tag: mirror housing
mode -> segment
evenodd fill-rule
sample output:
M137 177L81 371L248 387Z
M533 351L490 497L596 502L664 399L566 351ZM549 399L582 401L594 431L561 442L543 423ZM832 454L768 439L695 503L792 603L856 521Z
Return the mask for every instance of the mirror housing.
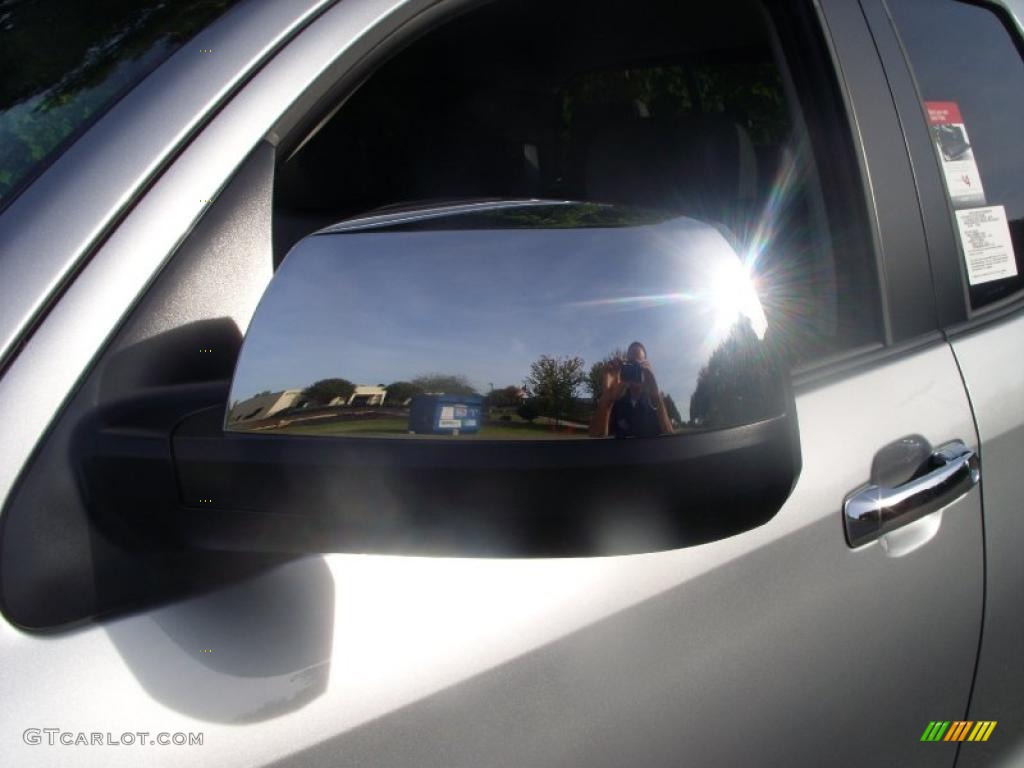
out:
M226 408L205 408L178 422L169 442L180 495L172 525L187 546L262 552L351 552L465 556L581 556L629 554L691 546L750 530L775 516L799 475L800 459L792 396L750 273L727 231L694 219L589 203L522 201L460 205L393 213L345 222L303 239L288 254L264 295L243 342Z

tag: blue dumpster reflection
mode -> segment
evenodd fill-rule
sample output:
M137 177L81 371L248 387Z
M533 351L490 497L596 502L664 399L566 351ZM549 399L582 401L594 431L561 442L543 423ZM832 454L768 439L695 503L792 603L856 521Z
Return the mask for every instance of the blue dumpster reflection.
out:
M418 434L465 434L479 432L482 419L483 397L478 395L428 394L415 396L412 401L409 418L409 431Z

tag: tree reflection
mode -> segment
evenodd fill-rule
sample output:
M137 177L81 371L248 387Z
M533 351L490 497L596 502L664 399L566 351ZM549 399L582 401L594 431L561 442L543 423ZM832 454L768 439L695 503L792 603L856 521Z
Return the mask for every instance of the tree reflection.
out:
M751 423L783 412L784 404L781 377L776 363L766 344L759 340L747 316L740 316L728 335L715 350L699 372L696 388L690 400L690 425L705 428L719 428Z
M526 386L531 393L541 415L552 417L556 423L567 415L575 398L577 388L586 381L583 359L577 356L564 358L542 355L539 359L532 363L529 375L525 379Z
M232 391L240 429L302 431L310 434L443 439L575 439L615 437L644 438L755 422L781 413L780 387L757 324L736 314L750 308L720 288L719 274L747 279L734 248L716 227L682 217L652 228L558 230L356 231L311 237L296 246L263 299L238 364ZM249 403L245 397L268 388L280 396ZM415 402L425 403L423 424L410 425ZM341 378L344 391L326 388L325 382ZM392 280L391 264L400 268L403 280ZM339 326L357 331L338 335Z
M60 0L36 0L32 2L7 2L0 4L0 70L4 75L0 80L0 199L8 195L40 162L76 131L100 115L121 95L238 0L189 0L174 3L137 0L96 0L75 4Z
M411 385L422 393L437 394L447 394L474 395L479 394L464 375L460 375L437 373L430 373L418 376L412 380Z
M419 386L411 382L405 381L398 381L390 383L386 388L388 401L394 404L402 406L407 405L416 395L423 394L424 390Z
M328 405L337 399L343 402L347 401L355 390L355 385L346 379L342 378L321 379L302 391L302 397L312 405Z
M358 384L340 377L321 379L306 387L272 392L265 391L233 405L227 423L240 429L284 429L292 432L311 431L330 434L400 434L432 430L411 428L415 404L426 399L452 409L475 408L472 432L486 438L581 436L579 427L592 421L598 400L578 395L580 389L588 385L595 394L593 370L604 370L608 364L604 359L588 369L582 357L541 355L524 378L525 388L512 385L493 390L482 398L464 375L431 373L381 386ZM745 315L737 321L700 370L690 400L689 424L685 422L671 393L659 392L668 418L660 433L688 428L716 429L753 423L784 412L783 386L779 368L766 343L759 338ZM607 358L622 364L618 351Z

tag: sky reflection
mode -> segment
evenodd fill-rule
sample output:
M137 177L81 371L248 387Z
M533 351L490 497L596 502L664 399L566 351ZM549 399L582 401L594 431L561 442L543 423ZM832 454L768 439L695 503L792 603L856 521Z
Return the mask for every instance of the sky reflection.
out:
M743 263L726 238L715 227L689 218L675 218L658 224L623 228L352 232L308 237L285 259L256 312L243 347L232 388L232 403L258 394L306 387L319 379L342 378L359 385L386 385L434 372L465 377L479 394L510 385L520 386L540 355L583 358L587 368L637 339L645 344L660 389L674 398L685 418L699 371L740 314L746 314L759 338L764 336L765 321ZM576 395L590 395L584 385Z

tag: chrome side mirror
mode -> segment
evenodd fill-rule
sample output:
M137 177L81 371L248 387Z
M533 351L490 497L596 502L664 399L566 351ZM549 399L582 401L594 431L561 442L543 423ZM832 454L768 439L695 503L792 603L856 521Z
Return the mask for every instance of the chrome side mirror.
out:
M333 227L300 242L282 264L250 325L233 381L225 426L228 431L281 435L507 441L589 439L594 436L653 437L754 423L784 412L783 392L765 340L767 323L749 274L722 232L708 224L684 218L638 223L619 209L579 204L438 209L411 222L401 217L369 219ZM602 226L585 226L597 209Z
M178 519L186 540L196 546L263 551L334 551L501 556L586 556L686 547L748 530L772 518L788 495L800 470L799 452L787 380L771 351L771 332L744 264L724 233L708 223L592 204L529 202L454 206L374 217L339 224L302 240L287 256L258 307L242 347L226 412L205 411L181 422L172 438L177 477L184 503Z

